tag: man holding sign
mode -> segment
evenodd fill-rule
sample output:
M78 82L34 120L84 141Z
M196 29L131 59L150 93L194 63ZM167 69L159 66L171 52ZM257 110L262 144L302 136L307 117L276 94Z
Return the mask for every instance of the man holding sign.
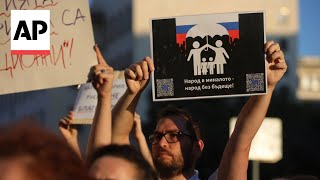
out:
M230 180L247 180L248 157L251 143L261 124L266 114L274 88L286 71L287 67L283 53L280 49L279 44L270 41L265 44L264 49L267 58L266 59L268 80L268 94L257 96L252 96L245 105L239 115L236 124L235 129L228 142L224 151L219 167L219 171L210 176L209 179ZM159 173L161 179L198 179L198 173L195 169L195 164L204 147L204 142L198 137L199 128L188 113L180 110L171 110L159 117L155 131L150 137L150 141L152 145L152 155L155 166ZM142 60L126 69L125 74L128 89L113 109L112 114L112 143L125 144L129 144L129 134L133 124L133 119L135 110L142 92L148 84L150 75L155 69L153 62L148 56ZM102 110L97 108L97 112Z

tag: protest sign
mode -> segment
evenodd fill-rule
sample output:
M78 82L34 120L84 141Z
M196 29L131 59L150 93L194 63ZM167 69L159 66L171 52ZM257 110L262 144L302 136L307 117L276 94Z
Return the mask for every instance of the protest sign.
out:
M94 42L88 0L70 0L66 1L58 0L53 0L49 1L43 0L24 1L12 0L0 1L0 94L5 94L28 91L49 88L80 84L86 82L90 67L97 64L96 56L93 48ZM13 33L10 28L11 18L11 10L50 10L50 55L11 55L10 50L11 45L10 38L10 33Z
M203 15L184 16L168 18L154 19L150 20L151 30L150 37L152 54L155 66L155 70L152 77L153 101L179 100L220 97L240 96L261 94L265 94L267 90L266 85L266 71L264 49L265 36L264 23L264 13L260 12L254 12L250 13L227 13Z
M95 113L97 102L97 93L91 83L88 83L81 85L75 102L73 110L75 113L75 120L74 124L91 124ZM112 89L112 99L111 103L112 109L114 106L127 89L124 76L122 71L114 71L114 77Z

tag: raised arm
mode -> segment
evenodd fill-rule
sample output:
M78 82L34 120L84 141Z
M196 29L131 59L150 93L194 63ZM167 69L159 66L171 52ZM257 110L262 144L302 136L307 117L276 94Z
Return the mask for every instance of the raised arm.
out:
M80 159L82 159L82 157L78 141L77 136L78 136L78 132L76 128L76 125L73 125L74 115L75 114L71 111L70 110L69 114L61 119L60 118L59 127L60 132L69 145L74 151L77 154Z
M98 47L95 45L95 49L97 56L98 62L99 64L92 67L91 71L92 75L92 82L93 86L97 92L98 96L98 100L94 117L89 136L87 147L87 160L91 158L92 153L98 148L107 145L111 143L111 94L113 79L113 68L108 65L104 59Z
M274 89L277 83L282 77L286 71L287 65L285 61L283 52L280 49L279 44L270 41L265 44L265 52L267 56L267 62L266 62L268 69L267 73L268 87L268 94L259 96L252 96L245 105L242 109L239 115L236 123L235 128L228 142L224 151L222 159L219 167L218 178L220 180L246 180L247 178L248 158L252 140L260 127L265 117L271 98Z
M112 143L119 144L129 144L129 134L132 128L133 124L133 118L136 108L138 102L141 94L147 85L149 81L150 74L154 69L154 65L151 58L147 57L135 64L130 65L125 71L125 75L127 87L128 87L126 91L123 96L122 96L114 107L112 111Z
M139 114L135 113L134 118L134 125L132 131L133 129L134 136L136 139L138 143L139 149L142 155L147 161L151 166L154 170L154 166L152 157L146 141L146 139L143 133L141 125L141 119Z

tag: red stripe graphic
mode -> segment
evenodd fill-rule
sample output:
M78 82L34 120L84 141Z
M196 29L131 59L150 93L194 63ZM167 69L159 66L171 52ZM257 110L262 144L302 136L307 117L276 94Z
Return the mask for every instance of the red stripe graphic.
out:
M229 35L232 39L233 41L235 38L239 39L239 30L228 30Z
M186 41L186 34L176 34L176 42L181 45L184 44L182 43Z
M14 55L50 55L50 50L11 50L11 54Z

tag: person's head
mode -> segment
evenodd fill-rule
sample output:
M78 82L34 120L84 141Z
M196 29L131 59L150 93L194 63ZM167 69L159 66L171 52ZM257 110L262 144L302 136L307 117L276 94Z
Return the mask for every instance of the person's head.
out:
M217 40L215 43L216 47L221 47L223 43L222 42L221 40Z
M166 107L159 115L158 120L156 128L154 132L149 138L150 142L152 145L152 154L155 166L159 172L161 178L174 176L182 173L186 170L193 169L195 165L196 161L200 155L204 146L204 144L201 139L199 123L193 120L190 114L185 111L184 110L172 107Z
M39 180L43 179L50 180L54 180L58 179L62 180L77 179L83 180L88 178L87 170L82 162L63 139L50 132L35 125L30 122L25 122L12 126L14 127L8 127L2 130L0 138L0 179L5 180L26 179Z
M134 149L128 145L110 145L99 148L96 152L94 152L92 157L90 161L90 168L89 175L94 179L116 179L137 180L143 179L146 180L153 180L157 179L157 175L152 168L139 152Z
M198 41L194 41L193 44L193 48L198 49L200 47L200 43Z

